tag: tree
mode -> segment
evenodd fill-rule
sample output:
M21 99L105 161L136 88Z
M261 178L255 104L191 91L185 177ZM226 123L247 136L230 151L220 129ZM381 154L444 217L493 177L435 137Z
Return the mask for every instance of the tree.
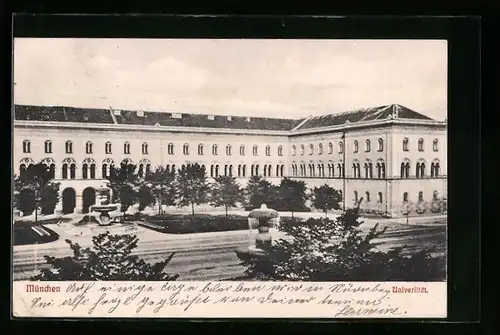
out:
M110 172L107 178L110 182L109 186L113 192L113 197L112 201L115 202L119 201L122 206L121 210L124 211L130 206L134 204L137 200L140 181L139 182L139 177L135 170L136 170L136 166L131 164L121 164L120 168L113 166L110 167Z
M315 187L312 191L312 196L311 198L313 207L322 210L326 217L328 210L336 209L334 210L340 209L340 202L342 201L342 197L339 191L334 189L326 184L319 187Z
M246 199L246 206L244 207L251 209L256 208L260 208L261 204L265 204L271 207L275 207L278 197L278 191L277 187L271 184L271 183L259 176L252 176L249 180L247 185L245 189Z
M235 207L237 203L242 201L242 191L239 184L237 182L235 177L229 176L217 176L212 186L211 205L215 207L224 206L225 208L226 218L228 215L228 207Z
M95 281L172 281L178 278L177 274L171 275L163 272L175 253L172 253L164 260L151 265L132 253L137 246L138 238L134 235L113 235L108 232L92 237L93 248L83 248L76 243L66 240L70 247L73 255L71 256L59 258L51 256L43 256L50 267L41 269L39 274L32 277L31 280L48 281L64 281L68 280Z
M304 181L300 181L294 180L287 178L283 178L279 186L279 209L291 211L293 219L294 215L294 210L298 210L305 207L305 202L307 198L306 189L306 185Z
M445 261L440 257L430 257L431 249L424 249L409 256L403 255L404 247L393 248L388 252L379 251L375 247L380 244L377 239L384 236L386 229L379 229L377 224L367 232L359 227L363 222L359 221L359 203L357 208L347 210L334 220L325 218L302 221L296 219L279 226L280 230L285 233L287 237L276 241L270 246L261 246L268 255L264 256L240 255L246 274L257 280L300 281L428 281L445 279Z
M206 175L205 167L196 163L194 164L183 165L178 171L176 176L176 180L178 191L177 196L177 206L186 206L191 205L192 213L194 217L194 206L207 202L208 198L209 184Z
M152 198L158 205L158 214L161 214L161 205L170 206L175 204L177 195L176 188L175 171L170 171L162 166L157 166L153 172L146 175L144 181L147 188Z
M19 192L17 197L19 205L23 205L24 202L28 202L31 200L35 208L35 223L37 220L38 208L42 208L44 214L53 213L56 204L57 204L59 197L59 188L60 184L53 181L52 172L46 164L42 163L38 163L27 167L19 176L15 175L14 178L14 188L16 192Z

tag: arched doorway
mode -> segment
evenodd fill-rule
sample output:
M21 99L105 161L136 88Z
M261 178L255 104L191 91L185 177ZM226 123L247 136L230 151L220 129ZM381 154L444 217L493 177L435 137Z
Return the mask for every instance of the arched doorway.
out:
M96 194L95 189L91 187L88 187L83 190L82 197L82 204L83 202L82 209L82 213L84 213L84 214L89 212L89 208L90 206L95 204L95 200Z
M63 214L66 214L73 213L76 205L76 193L74 189L72 188L67 188L63 190L62 195L62 207Z

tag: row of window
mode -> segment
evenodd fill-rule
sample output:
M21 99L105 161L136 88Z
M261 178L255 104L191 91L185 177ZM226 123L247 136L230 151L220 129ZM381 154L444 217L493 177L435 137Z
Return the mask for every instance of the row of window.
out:
M65 154L73 154L73 141L65 141ZM23 153L31 153L31 142L28 140L23 140ZM52 153L52 141L48 140L44 144L44 149L45 153ZM89 141L85 145L86 150L86 154L93 154L93 143ZM105 142L105 154L112 154L112 142ZM167 153L170 155L174 155L174 144L170 142L167 146ZM130 154L130 143L125 141L123 149L124 154ZM183 155L190 155L190 147L187 143L183 145ZM148 154L148 143L142 143L142 154L144 155ZM204 155L204 144L198 144L198 155ZM232 155L232 145L227 145L225 149L226 155L228 156ZM218 145L214 144L212 147L212 155L218 155ZM271 156L271 146L267 145L265 148L265 156ZM277 148L277 152L278 156L283 156L283 146L280 144ZM239 148L239 154L244 157L245 154L245 145L241 145ZM258 156L258 146L254 144L252 152L254 156Z
M170 142L167 146L167 153L170 155L174 155L174 144ZM233 152L232 149L232 145L228 144L225 148L225 152L226 156L231 156ZM183 145L183 155L190 155L190 147L187 143ZM219 151L219 146L216 144L212 144L212 155L218 155ZM198 155L204 155L204 144L199 144L197 148ZM246 145L240 145L239 152L240 156L245 156ZM259 149L258 145L254 145L252 149L252 153L254 156L258 156L258 151ZM271 146L267 145L265 148L265 155L270 157L271 153ZM278 156L283 156L283 146L279 145L277 148L277 152Z
M336 166L332 163L326 165L328 173L325 172L325 164L303 164L291 164L291 175L295 177L345 178L344 164L339 162ZM374 179L374 166L375 168L376 178L381 179L386 178L386 166L384 160L378 160L375 165L368 159L363 165L361 170L361 164L357 161L352 164L352 178L361 178L370 179ZM415 178L422 178L426 177L426 167L425 162L419 161L416 165L416 169ZM430 177L435 178L440 176L440 164L438 160L434 160L431 164L430 173ZM410 161L401 162L401 178L410 178Z
M377 151L381 153L384 149L384 143L382 138L378 138L377 144L378 142ZM364 152L371 152L371 142L368 138L365 142ZM359 153L359 143L356 139L353 142L353 153ZM403 151L409 151L409 139L405 138L403 141ZM424 141L422 137L418 141L418 151L424 151ZM342 140L338 144L338 153L343 155L344 146ZM322 155L324 151L323 145L324 144L320 143L317 148L317 154ZM330 142L328 145L328 154L333 154L334 149L334 145ZM438 139L434 139L433 144L433 151L438 152ZM310 144L308 152L312 156L315 152L315 148L313 144ZM297 155L297 146L292 144L292 156ZM300 155L305 155L305 146L303 143L300 147Z
M367 202L371 202L371 196L370 192L366 191L364 195L364 199L363 200ZM377 203L383 203L383 194L382 192L378 192L377 197ZM424 201L424 196L422 191L421 190L418 194L418 201L420 202ZM408 192L404 192L403 195L403 202L406 203L408 202ZM354 201L358 203L359 199L358 191L354 191ZM438 192L434 190L432 200L434 201L438 200Z
M73 141L65 141L65 154L73 154ZM23 153L31 153L31 142L28 140L23 140ZM44 142L44 153L52 153L52 141L48 140ZM93 144L91 141L87 141L85 147L86 154L93 154ZM105 154L112 154L112 142L105 142ZM125 141L123 149L124 154L130 154L130 143ZM148 144L143 142L142 147L142 154L148 154Z
M285 165L280 164L274 167L270 164L264 165L261 170L259 165L253 164L250 169L250 176L279 177L283 177ZM223 165L214 164L210 166L210 177L214 178L221 175L230 176L235 176L236 168L231 165ZM72 159L68 159L63 162L61 169L61 179L76 179L76 174L77 164ZM86 159L82 165L82 179L96 179L96 165L94 161L90 159ZM110 168L115 164L110 160L105 160L101 167L101 176L103 179L110 175ZM151 163L147 162L141 162L138 166L138 174L142 177L151 171ZM247 166L243 164L237 166L237 177L247 177ZM49 168L52 178L56 178L55 174L56 166L52 160L43 161ZM21 163L19 168L20 176L24 174L26 170L32 163L27 164ZM177 167L173 164L166 165L166 170L170 172L175 172ZM121 166L131 164L131 160L123 160Z

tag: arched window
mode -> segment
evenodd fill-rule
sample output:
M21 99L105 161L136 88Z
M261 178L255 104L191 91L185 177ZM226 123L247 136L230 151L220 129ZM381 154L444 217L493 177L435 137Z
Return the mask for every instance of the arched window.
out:
M189 155L189 144L185 143L183 146L183 154L185 155Z
M365 193L366 197L366 202L370 202L370 193L368 191Z
M435 161L431 163L431 177L438 177L440 174L440 165L439 161L435 160Z
M172 155L174 154L174 145L173 143L169 143L167 146L167 154Z
M245 145L240 145L240 147L239 151L241 156L244 156L245 154Z
M66 141L65 146L65 150L66 154L71 154L73 153L73 149L72 142L70 141Z
M144 142L143 144L142 142L142 153L143 155L147 155L148 153L148 143Z
M265 154L266 156L270 156L271 154L271 148L268 144L265 149Z
M284 170L285 166L283 165L281 165L280 168L280 177L283 177L284 175Z
M23 143L23 153L30 153L30 141L28 140L24 140Z
M425 176L425 162L421 161L416 164L416 178L424 178Z
M217 155L218 153L218 147L215 143L212 147L212 155Z
M296 146L294 145L292 145L292 149L291 152L292 156L295 156L296 154Z
M198 147L198 155L202 155L204 154L203 151L203 144L199 144Z
M106 142L105 145L105 153L107 154L111 154L112 152L112 143L110 142Z
M409 140L408 138L404 138L402 143L403 147L403 151L409 151Z
M93 149L93 145L91 141L87 141L89 142L86 142L86 154L92 154Z
M227 145L226 148L226 155L229 156L232 154L232 147L231 145Z
M424 201L423 197L423 193L421 190L418 194L418 201L420 202Z
M315 145L311 144L309 146L309 155L313 155L314 153L314 146Z
M246 165L243 165L242 170L242 176L245 177L246 177Z
M365 173L365 177L366 179L373 178L373 169L372 162L370 161L366 161L364 165Z
M401 178L409 178L410 174L410 162L407 160L406 160L401 163Z
M438 199L438 191L434 191L433 194L433 201L437 201Z
M377 163L376 167L377 169L377 177L380 179L384 179L385 177L385 162L381 160L380 159Z
M282 156L283 154L283 146L281 145L279 145L277 149L278 156Z
M124 154L130 154L130 144L129 142L125 142L124 145Z
M76 177L76 164L74 163L73 162L70 166L70 179L75 179Z
M358 200L358 192L356 191L354 191L354 200L357 204Z
M438 139L434 139L433 142L433 151L436 152L437 152L439 148L438 147L438 143L439 145Z
M95 179L96 177L96 164L94 163L93 162L90 166L90 177L91 179Z
M27 169L26 164L23 163L19 165L19 176L22 177L25 175Z
M333 154L333 143L330 142L328 145L329 149L328 147L328 154Z
M50 140L46 140L48 141L45 141L44 145L45 153L52 153L52 142Z
M345 178L345 165L346 164L343 163L339 164L339 168L341 173L341 178ZM358 169L359 171L359 168Z
M378 203L383 203L383 196L382 192L378 192Z
M418 151L422 152L423 150L424 152L424 142L423 138L420 138L418 141Z
M338 153L341 154L342 154L344 149L343 147L343 143L341 140L339 143L338 149Z
M403 194L403 202L408 202L408 194L409 193L405 192Z
M304 155L305 151L305 146L302 144L300 147L300 152L301 150L300 154L303 155Z
M259 146L255 145L253 147L253 155L256 156L258 155L258 147Z
M68 165L67 163L63 163L62 166L62 179L67 179L68 177Z
M103 164L102 167L102 178L105 179L106 179L107 175L107 171L108 167L107 164ZM64 172L66 170L63 170L63 174Z
M353 164L353 177L356 178L360 178L360 163L356 161L354 161Z
M353 145L353 153L358 153L359 148L359 144L357 140L354 140Z
M383 151L383 140L384 139L380 138L378 140L378 149L377 149L379 152Z
M365 152L370 152L371 150L371 141L367 139L365 142Z
M82 177L83 179L87 179L88 177L88 165L84 163L82 166Z
M321 155L323 154L323 145L321 142L318 146L318 154Z

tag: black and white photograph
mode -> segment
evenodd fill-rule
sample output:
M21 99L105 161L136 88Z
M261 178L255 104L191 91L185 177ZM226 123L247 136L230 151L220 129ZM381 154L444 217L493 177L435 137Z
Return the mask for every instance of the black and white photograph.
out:
M44 282L70 281L259 282L447 282L447 41L441 40L165 39L47 38L15 38L13 48L13 281L30 281L32 290L42 290Z

